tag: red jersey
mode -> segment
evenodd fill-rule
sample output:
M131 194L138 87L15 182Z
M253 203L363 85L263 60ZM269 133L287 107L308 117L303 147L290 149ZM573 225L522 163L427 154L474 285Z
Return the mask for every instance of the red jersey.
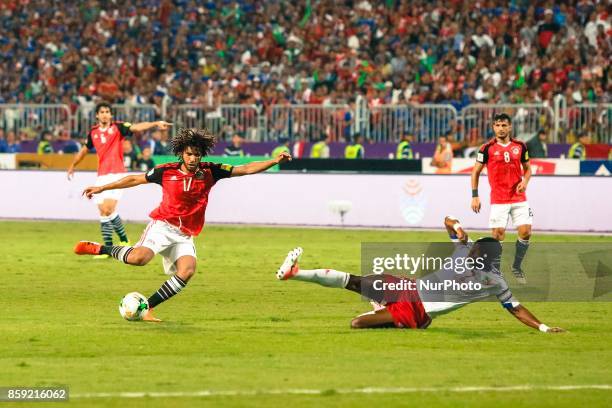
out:
M127 122L111 122L110 126L104 129L101 128L99 124L93 126L89 132L86 145L89 150L95 148L98 158L98 176L114 173L124 173L125 169L123 157L123 147L122 143L125 137L133 135L129 128L133 125Z
M208 195L213 185L219 180L231 176L233 167L229 165L206 162L199 163L199 169L194 173L188 173L181 170L181 163L174 162L160 165L149 171L145 176L148 182L153 182L162 185L163 196L161 204L149 214L152 219L165 221L179 228L183 232L191 236L197 236L202 230L205 220L205 213L208 201Z
M480 148L477 155L477 162L487 165L488 180L491 187L491 204L506 204L526 201L526 193L516 193L516 187L522 180L523 171L522 164L529 161L527 146L522 142L511 138L509 143L505 145L499 144L495 138Z

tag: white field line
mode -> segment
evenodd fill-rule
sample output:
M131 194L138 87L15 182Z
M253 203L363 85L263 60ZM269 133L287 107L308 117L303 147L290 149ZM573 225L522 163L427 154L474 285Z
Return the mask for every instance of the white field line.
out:
M254 391L242 390L205 390L189 392L122 392L69 394L69 398L73 399L96 398L157 398L194 397L245 396L288 395L322 395L345 394L400 394L423 393L470 393L493 392L538 391L568 391L591 390L601 390L612 391L612 385L607 384L599 385L562 385L540 386L527 385L507 386L500 386L446 387L401 387L381 388L375 387L348 389L283 389Z

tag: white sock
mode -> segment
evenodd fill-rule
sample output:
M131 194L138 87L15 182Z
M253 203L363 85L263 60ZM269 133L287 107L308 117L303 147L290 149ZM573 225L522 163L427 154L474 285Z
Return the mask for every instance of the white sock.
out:
M341 288L345 288L348 283L350 275L348 273L329 269L322 269L308 270L300 269L296 275L294 275L293 279L304 281L317 283L323 286Z

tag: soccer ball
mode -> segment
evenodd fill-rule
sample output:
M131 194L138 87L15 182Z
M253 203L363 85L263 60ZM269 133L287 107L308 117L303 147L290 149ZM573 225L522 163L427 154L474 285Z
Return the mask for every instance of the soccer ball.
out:
M149 309L149 305L146 297L141 294L137 292L131 292L124 296L120 303L119 308L120 313L123 318L130 321L134 321L141 320L144 313Z

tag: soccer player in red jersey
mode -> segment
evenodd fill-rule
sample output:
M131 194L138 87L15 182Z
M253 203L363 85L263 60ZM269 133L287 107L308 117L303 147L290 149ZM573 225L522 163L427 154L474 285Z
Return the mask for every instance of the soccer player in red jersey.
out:
M419 329L426 329L436 317L451 312L469 304L495 296L502 306L523 324L543 332L556 333L565 331L558 327L550 327L540 321L514 297L503 276L490 260L501 254L501 245L496 239L489 237L480 239L475 242L470 241L466 232L456 218L447 215L444 221L445 228L454 244L454 251L451 256L454 265L472 266L460 269L444 267L440 270L416 279L412 279L388 274L376 274L359 276L332 269L319 269L307 270L300 267L298 263L303 252L302 248L296 248L289 253L276 274L278 280L295 280L315 283L327 287L342 288L358 293L364 297L371 300L374 310L355 317L351 322L351 327L356 329L394 327L398 328ZM475 289L471 291L442 289L430 289L435 285L448 283L472 284Z
M493 237L501 242L504 241L506 228L510 217L518 233L515 256L512 266L512 272L519 283L526 284L525 275L521 266L529 245L533 214L526 197L526 189L532 174L526 145L522 142L511 138L512 130L511 119L506 113L494 115L493 126L495 138L482 146L478 151L476 162L471 175L472 197L471 209L477 213L482 209L478 194L479 176L486 164L489 183L491 187L491 211L489 219L489 226L492 230Z
M168 128L171 124L163 121L138 123L118 122L112 120L111 105L103 102L96 106L95 111L97 124L92 127L88 134L87 143L75 156L73 161L68 170L68 179L72 179L76 167L83 159L90 150L95 148L98 158L98 175L95 186L99 186L119 180L125 176L125 170L123 158L123 140L134 132L145 131L156 127L163 130ZM107 191L96 196L94 200L98 207L100 216L100 223L103 242L107 245L113 245L113 230L118 234L121 244L127 245L129 241L122 221L119 215L115 210L122 193L119 189L115 191ZM108 258L108 255L101 255L96 258Z
M161 204L150 213L151 221L146 228L139 242L134 246L123 246L101 245L94 242L82 241L75 246L74 252L80 255L87 254L93 255L107 254L124 263L139 266L146 265L158 252L163 258L163 264L166 274L173 275L148 299L149 309L142 320L160 321L150 314L153 308L181 291L196 272L196 252L193 240L202 230L205 220L205 214L210 190L217 181L226 178L260 173L279 163L291 160L291 155L283 152L273 159L234 167L227 165L200 161L213 149L216 141L214 136L205 130L182 128L172 139L172 150L180 161L157 166L145 174L128 176L110 184L85 188L83 194L89 198L109 190L128 188L147 183L156 183L161 185L163 195Z

